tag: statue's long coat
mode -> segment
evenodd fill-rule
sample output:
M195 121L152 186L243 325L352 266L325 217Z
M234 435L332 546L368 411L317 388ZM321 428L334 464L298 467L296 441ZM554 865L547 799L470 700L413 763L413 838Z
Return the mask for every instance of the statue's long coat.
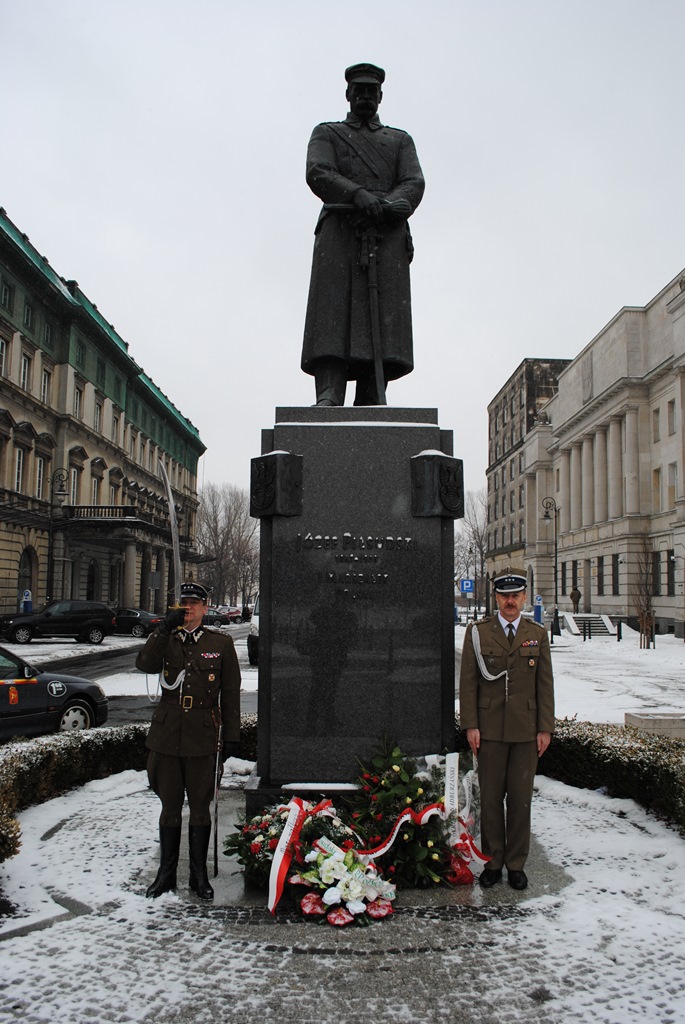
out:
M359 365L373 362L367 270L359 266L360 238L347 213L323 211L317 224L302 357L302 370L313 375L318 358L335 356L348 362L348 379L355 379ZM314 128L308 148L307 181L313 192L327 204L350 204L359 187L389 201L405 199L413 212L423 197L424 181L412 138L403 131L383 126L376 116L371 123L361 122L349 113L346 122L323 123ZM403 376L413 370L413 355L409 269L413 250L406 218L382 220L375 230L379 237L377 258L382 356L387 380Z

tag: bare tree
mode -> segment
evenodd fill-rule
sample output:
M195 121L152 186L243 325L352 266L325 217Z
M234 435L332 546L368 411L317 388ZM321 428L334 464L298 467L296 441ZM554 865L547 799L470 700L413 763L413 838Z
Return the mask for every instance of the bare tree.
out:
M487 497L485 489L467 492L464 518L457 523L455 534L455 578L466 577L472 574L475 581L475 595L476 607L484 601L486 585L485 574L485 560L487 545Z
M245 604L252 599L258 583L259 566L258 541L258 521L249 516L249 497L246 491L229 484L218 485L210 483L201 490L197 521L197 543L201 553L212 557L212 561L207 563L202 575L205 582L211 589L213 603L227 603L236 605L239 595Z

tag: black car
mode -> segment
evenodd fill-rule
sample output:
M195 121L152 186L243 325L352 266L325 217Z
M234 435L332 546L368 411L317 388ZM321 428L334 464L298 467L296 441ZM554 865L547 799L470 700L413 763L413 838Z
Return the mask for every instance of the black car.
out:
M97 683L86 679L35 668L0 646L0 739L8 739L15 736L45 733L53 730L68 731L102 725L108 720L108 701L104 692Z
M0 616L0 635L12 642L23 644L28 643L34 638L51 637L73 637L78 641L100 644L104 637L114 632L116 623L115 615L111 608L100 602L76 600L62 600L50 604L37 612Z
M115 613L116 617L115 633L130 635L140 638L149 635L163 620L163 615L149 612L142 609L122 608L117 608Z
M203 618L203 624L219 627L231 624L236 619L232 619L229 614L217 608L209 607Z

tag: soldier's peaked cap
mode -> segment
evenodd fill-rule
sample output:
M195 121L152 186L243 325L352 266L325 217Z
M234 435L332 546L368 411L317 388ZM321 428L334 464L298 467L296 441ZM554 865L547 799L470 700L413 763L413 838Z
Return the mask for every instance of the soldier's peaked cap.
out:
M366 83L382 85L385 79L385 71L381 68L369 63L361 63L348 67L345 71L345 76L346 80L349 84L356 83Z
M518 593L527 590L527 579L525 573L519 569L508 567L493 578L493 582L494 588L496 593L504 594L509 593Z
M206 588L200 584L195 582L187 582L181 584L181 598L195 598L200 600L203 602L207 602L208 598L208 592Z

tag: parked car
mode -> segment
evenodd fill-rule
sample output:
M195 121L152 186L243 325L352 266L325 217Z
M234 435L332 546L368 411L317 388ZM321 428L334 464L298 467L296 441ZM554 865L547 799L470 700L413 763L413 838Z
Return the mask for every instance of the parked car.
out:
M229 619L231 623L236 624L244 621L243 614L239 608L235 606L220 605L217 610L226 615Z
M254 665L258 664L259 621L259 595L257 595L251 619L250 629L247 638L247 643L248 659L250 664Z
M0 646L0 739L8 739L15 736L42 733L54 730L69 731L103 725L108 719L108 699L99 684L84 678L56 673L34 667L23 659Z
M23 644L28 643L34 638L51 637L74 637L77 641L100 644L105 636L110 635L115 632L116 620L113 610L104 604L92 601L72 600L62 600L50 604L36 612L0 616L0 635L12 642Z
M222 611L218 608L209 607L203 618L203 624L218 627L229 625L232 621L228 614Z
M139 638L149 635L163 620L163 616L140 609L122 608L117 608L115 613L116 617L116 623L115 632L119 634L128 634Z

